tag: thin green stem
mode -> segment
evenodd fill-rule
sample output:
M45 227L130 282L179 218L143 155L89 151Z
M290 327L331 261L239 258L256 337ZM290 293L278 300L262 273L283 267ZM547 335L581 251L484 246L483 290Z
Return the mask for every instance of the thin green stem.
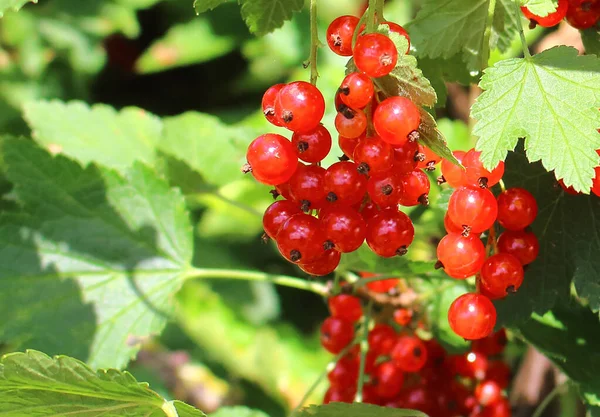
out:
M361 17L357 25L353 35L352 41L352 45L353 49L356 42L358 36L359 36L361 28L364 24L368 16L368 12L365 12Z
M539 405L536 409L532 416L533 417L541 417L543 413L550 403L554 400L556 396L562 394L562 393L566 387L566 383L562 383L564 384L557 385L544 399Z
M195 268L191 268L185 275L185 279L194 279L198 278L213 279L227 279L270 282L275 284L312 292L322 296L327 296L329 292L327 286L321 283L309 281L304 279L283 275L278 275L257 271L229 269Z
M363 389L365 381L365 375L366 355L369 347L368 343L368 339L370 320L373 302L374 301L370 300L367 306L363 319L362 331L362 335L360 343L360 358L359 375L357 385L357 390L354 401L358 403L361 403L363 399Z
M519 0L515 0L514 5L517 10L516 10L518 18L516 19L519 33L521 41L522 48L524 55L527 59L532 57L531 56L524 32L521 19L521 13Z
M488 7L488 12L486 20L486 25L484 33L481 56L481 70L487 69L490 53L490 39L492 28L496 4L496 0L490 0Z
M384 0L375 0L375 11L377 22L377 23L381 23L384 19Z
M376 22L375 11L376 13L376 6L377 0L369 0L369 5L367 11L364 13L367 15L367 19L366 32L369 33L375 32L377 27Z
M317 68L317 56L318 50L320 43L318 36L317 6L317 0L310 0L310 18L311 40L310 55L309 59L310 63L310 80L311 84L316 85L319 74Z

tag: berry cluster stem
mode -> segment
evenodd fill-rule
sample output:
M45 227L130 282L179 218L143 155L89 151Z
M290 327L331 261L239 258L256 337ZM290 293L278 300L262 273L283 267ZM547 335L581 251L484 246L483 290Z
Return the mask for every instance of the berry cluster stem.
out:
M311 84L316 85L319 74L317 68L317 56L318 50L320 43L318 36L317 6L317 0L310 0L310 17L311 39L310 55L309 59L310 65L310 80Z
M497 242L496 230L494 226L493 226L489 229L488 233L488 237L486 247L486 253L491 253L491 255L493 255L499 253L498 251Z
M357 391L355 397L355 402L361 403L363 399L363 389L365 381L365 377L366 355L368 351L369 347L368 340L369 328L371 319L371 315L373 303L371 299L368 304L365 311L363 319L362 331L362 335L360 343L360 356L359 375L357 385Z
M521 13L520 4L519 0L514 0L514 7L518 10L516 10L518 18L516 20L519 33L523 52L526 59L527 59L531 58L531 56L523 28L521 18L520 19Z

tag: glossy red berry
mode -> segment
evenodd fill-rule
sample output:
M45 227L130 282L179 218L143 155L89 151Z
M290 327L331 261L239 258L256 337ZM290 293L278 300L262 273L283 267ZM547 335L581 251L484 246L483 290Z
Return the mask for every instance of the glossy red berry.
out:
M543 27L552 27L560 23L561 20L566 16L569 5L569 0L559 0L558 3L557 10L543 17L532 14L526 6L522 6L521 10L525 17L530 20Z
M324 183L326 170L318 165L304 165L300 164L294 174L289 181L289 190L292 197L295 201L299 203L301 209L306 212L312 209L318 209L324 205L326 194L324 187Z
M371 200L381 208L392 207L397 206L403 192L402 182L400 181L399 176L392 171L388 171L383 173L373 175L368 179L367 188Z
M466 170L463 168L443 158L441 165L441 171L445 181L450 187L455 188L461 187L467 185L466 174ZM458 161L462 164L462 161L466 152L462 151L453 151L453 154Z
M359 362L353 356L347 355L339 359L333 369L328 374L328 379L332 387L345 389L350 388L354 388L356 385L355 381L356 381L359 375Z
M373 121L374 127L378 135L385 141L396 146L403 146L409 139L409 135L417 130L419 127L421 119L419 109L410 99L403 97L390 97L381 102L377 107L373 116Z
M377 366L372 376L372 384L378 397L386 399L390 399L398 395L401 391L404 380L404 375L401 369L392 362L384 362Z
M489 380L485 380L476 386L475 392L475 396L480 404L484 406L488 406L496 403L501 400L502 396L502 390L500 386L493 381Z
M418 142L414 141L407 141L404 145L398 146L393 146L394 154L394 164L393 169L396 174L403 174L411 172L415 170L417 166L418 162L416 158L418 151Z
M358 69L370 77L376 78L384 76L390 73L396 65L398 57L398 53L394 44L387 36L377 33L371 33L360 36L356 42L353 52L354 61Z
M367 125L367 118L363 111L350 109L349 108L344 111L337 114L334 122L336 130L337 130L340 136L351 138L356 138L365 133Z
M406 254L408 246L411 244L414 238L414 228L411 220L405 213L401 212L394 208L388 208L383 210L367 222L367 243L373 252L384 258L396 256L401 256Z
M400 205L410 207L408 206L423 205L428 205L429 203L428 195L430 190L430 184L429 177L422 170L415 170L411 172L401 175L399 178L402 184L403 192L399 201Z
M322 161L330 152L332 145L332 139L330 133L323 125L319 125L314 130L304 133L294 133L292 136L292 143L296 149L298 157L303 161L310 163L316 163Z
M328 298L328 304L331 316L343 319L352 322L357 322L362 316L362 308L360 300L356 297L345 294L342 294Z
M568 23L576 29L583 30L590 28L596 25L600 17L600 3L596 0L568 0L569 5L566 14L566 19Z
M342 56L352 56L352 39L358 23L359 19L354 16L345 15L337 18L328 26L326 37L327 43L330 49L335 53Z
M493 381L501 387L501 389L506 389L510 383L511 373L510 367L502 360L496 360L489 363L486 374L486 379Z
M449 366L454 373L465 378L481 380L485 379L487 374L488 364L487 356L476 352L470 352L460 355L454 355L448 358Z
M498 221L504 229L513 230L521 230L532 224L537 215L538 207L535 197L528 191L522 188L510 188L502 192L498 197Z
M390 326L382 323L374 325L376 326L369 332L368 337L369 351L379 355L386 355L390 353L396 343L397 337L395 330Z
M280 90L286 85L282 83L274 85L267 89L263 96L262 101L262 109L266 119L272 124L276 126L283 126L283 121L276 118L275 113L275 102Z
M350 159L354 158L353 157L354 151L356 147L360 140L364 139L365 135L355 138L350 138L344 137L340 135L338 138L338 144L343 153Z
M417 157L418 162L417 169L423 169L427 171L431 171L435 170L435 166L442 161L442 158L427 147L421 144L418 145L419 151Z
M595 195L600 197L600 166L599 166L595 168L595 177L594 177L592 186L591 191Z
M453 278L462 279L475 275L481 268L485 260L485 247L477 235L472 234L466 237L459 234L450 234L442 238L437 247L437 258L441 262L446 273Z
M253 176L260 182L269 185L277 185L287 182L295 172L298 164L298 159L293 146L289 140L282 136L277 134L264 134L252 141L248 148L246 156L248 164Z
M325 108L325 102L323 96L316 86L303 81L297 81L288 84L281 89L275 102L275 117L283 121L283 126L295 132L309 132L317 128L324 114Z
M325 183L324 187L326 192L326 198L329 203L334 203L349 206L362 201L363 197L366 192L367 186L367 178L358 172L356 163L344 161L331 165L327 170L325 178Z
M492 227L498 215L498 204L494 196L489 189L484 189L477 187L460 187L453 192L449 200L448 207L448 214L455 225L461 225L464 229L465 235L471 232L476 233L481 233Z
M392 350L391 355L392 359L396 365L405 372L417 372L421 370L427 361L427 350L425 344L418 337L412 336L401 336L398 339Z
M394 311L393 318L396 323L401 326L407 326L412 321L413 315L413 310L405 308L398 308L398 309Z
M474 340L486 337L491 334L496 322L496 310L490 299L482 295L469 293L458 297L451 305L448 314L448 318L450 326L457 335L468 340Z
M388 171L392 168L394 160L393 157L393 150L391 146L376 136L368 137L358 143L355 149L353 157L354 162L358 165L359 172L363 174L367 174L371 175Z
M302 270L308 274L315 276L324 276L334 272L340 262L341 258L341 253L333 249L324 251L324 253L313 260L307 263L301 263L297 266Z
M472 346L472 350L487 356L492 356L500 354L503 352L508 342L506 332L507 331L503 328L498 331L485 338L473 341Z
M390 279L379 280L373 281L366 284L367 287L370 291L378 293L387 293L393 288L397 287L399 280L394 278ZM361 277L366 279L371 278L375 278L376 274L365 272L361 272L360 275Z
M342 82L339 91L341 101L347 106L354 109L362 109L370 103L374 94L374 86L372 81L366 74L355 72L346 76Z
M282 225L277 234L276 239L278 247L282 255L288 260L295 263L300 262L304 264L308 263L316 259L324 253L324 249L325 235L318 219L309 215L303 213L292 216Z
M516 256L506 253L499 253L490 257L485 261L480 273L480 279L479 283L481 292L491 298L496 299L504 298L509 294L516 292L520 287L523 281L524 273L522 265Z
M480 415L482 417L511 417L512 413L509 401L505 398L501 398L501 399L493 404L488 406L484 408Z
M270 238L275 239L278 232L282 225L291 217L297 214L301 214L301 211L297 204L291 201L285 200L281 200L273 203L265 210L263 217L263 227L266 233Z
M462 162L463 165L466 169L466 176L467 184L473 186L485 188L494 186L500 181L504 173L504 162L499 162L497 166L491 171L484 168L480 158L481 153L472 149L464 155Z
M526 265L534 261L537 257L540 249L538 239L534 233L526 231L505 231L499 236L497 244L499 252L512 254L520 260L521 264Z
M323 323L321 327L321 336L320 338L322 346L331 353L336 354L340 352L351 343L354 337L354 326L351 322L335 317L328 317Z
M464 231L463 227L454 223L452 219L449 216L447 211L444 217L444 225L445 229L448 234L462 234Z
M391 33L397 33L397 34L406 38L408 42L408 46L406 52L406 54L408 54L410 50L410 38L408 33L402 26L397 24L393 22L386 21L386 22L381 23L389 26L389 29Z
M366 236L366 223L361 214L351 207L340 205L323 209L320 214L321 224L327 240L330 241L339 252L346 253L352 252L358 249L364 241Z

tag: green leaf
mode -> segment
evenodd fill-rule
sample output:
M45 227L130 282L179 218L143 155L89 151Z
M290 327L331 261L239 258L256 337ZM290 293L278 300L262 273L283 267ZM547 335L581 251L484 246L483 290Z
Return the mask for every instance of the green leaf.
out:
M520 0L521 6L525 6L531 13L541 17L544 17L551 13L556 12L558 4L558 0Z
M112 369L95 372L78 360L65 356L51 358L40 352L30 350L25 353L14 353L4 356L0 363L0 413L7 417L45 417L71 415L86 417L102 416L107 417L206 417L201 411L179 401L169 402L148 388L147 384L137 382L131 374Z
M526 270L524 282L517 293L497 302L498 316L498 323L515 323L527 319L532 312L543 314L557 304L569 302L571 282L574 282L578 295L589 300L590 305L594 311L600 310L600 288L597 277L600 270L600 259L597 255L600 250L600 237L595 225L600 224L600 199L594 196L570 195L562 191L557 184L553 174L546 172L539 163L529 164L521 150L510 155L506 163L506 169L504 180L507 187L522 187L532 192L538 202L539 213L532 227L540 243L540 252L538 257Z
M26 4L32 2L37 4L37 0L0 0L0 17L2 17L6 11L10 10L17 11Z
M589 54L600 55L600 31L593 28L591 28L581 31L580 31L582 38L583 43L585 48L586 54L591 55Z
M423 261L414 261L406 257L383 258L373 253L365 243L356 251L349 253L343 255L340 264L339 269L343 271L364 271L385 274L396 275L403 278L405 275L426 274L435 274L434 266L435 262Z
M526 340L547 356L570 378L579 385L583 397L590 405L600 406L600 380L596 372L600 367L600 322L597 315L582 307L571 302L570 307L566 304L542 316L535 315L528 321L520 325L518 329Z
M173 295L179 288L192 259L192 231L184 201L179 192L172 190L149 169L138 163L124 175L92 166L85 169L61 156L55 158L26 140L5 139L0 145L8 179L15 185L14 192L24 209L31 217L4 217L0 223L0 257L3 267L0 271L0 314L3 318L0 327L1 341L29 348L43 349L52 354L62 352L86 361L93 367L123 367L138 350L141 342L147 337L162 330L173 309Z
M139 108L126 108L119 112L108 106L99 104L91 107L81 102L37 101L25 105L24 116L33 132L34 139L53 153L62 153L86 165L93 162L124 172L137 160L150 165L154 164L156 156L155 148L160 140L162 129L162 123L157 117Z
M420 110L421 116L421 122L418 130L419 136L419 142L430 148L433 152L457 165L460 165L458 161L454 156L449 148L443 135L437 128L437 125L433 116L421 108Z
M224 3L231 1L232 0L195 0L194 3L194 8L197 14L202 13L215 8Z
M518 19L522 19L522 13L514 7L514 0L497 0L492 25L492 31L490 39L491 47L496 46L501 52L505 52L510 48L512 39L518 36Z
M426 311L431 330L436 340L440 342L446 349L452 353L463 352L469 348L470 343L456 334L451 328L448 321L448 311L451 304L460 296L470 291L465 281L455 281L451 287L441 291L438 289L440 285L439 281L435 280L430 280L419 286L419 295L429 292L437 295L430 298L431 302L427 303Z
M264 35L282 26L286 20L290 20L294 12L300 12L304 5L304 0L239 0L241 7L241 14L245 21L251 32L259 35Z
M314 405L301 409L296 415L299 417L427 417L427 415L419 411L413 410L398 409L386 407L382 407L369 404L359 403L354 403L350 404L344 403L331 403L326 405Z
M233 36L216 34L208 18L196 18L191 21L171 26L165 36L153 42L136 63L136 71L144 74L162 71L172 68L206 62L229 53L236 48L236 42Z
M215 412L210 414L210 417L269 417L263 411L250 409L246 407L240 406L234 407L223 407L219 409Z
M600 124L600 60L595 56L577 56L577 49L566 47L556 47L528 59L513 59L505 60L486 70L480 84L484 91L472 108L472 117L477 120L473 133L479 137L476 148L482 152L481 159L485 166L490 168L506 158L507 151L514 149L519 137L525 137L525 146L529 160L533 162L540 160L548 171L554 170L556 177L578 191L589 192L594 174L594 168L600 164L600 159L594 150L600 149L600 133L596 130Z

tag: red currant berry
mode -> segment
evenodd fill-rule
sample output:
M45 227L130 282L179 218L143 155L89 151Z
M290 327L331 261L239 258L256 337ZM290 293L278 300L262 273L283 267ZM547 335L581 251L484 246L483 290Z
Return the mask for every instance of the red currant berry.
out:
M399 325L403 327L409 325L412 320L413 315L413 311L410 309L404 308L400 308L396 310L395 309L393 316L394 321Z
M391 355L393 361L399 368L405 372L418 372L423 368L427 360L427 350L425 344L418 337L412 336L401 336L397 341L392 350Z
M591 192L600 197L600 166L599 166L595 168L595 176L593 180L592 189L591 187Z
M464 234L468 235L471 231L475 233L481 233L493 226L498 214L498 204L494 196L489 189L485 189L472 187L460 187L453 192L449 200L448 209L448 215L456 225L461 225L464 229Z
M381 23L387 25L388 25L391 33L397 33L397 34L406 38L408 42L408 46L406 52L406 54L408 54L410 50L410 39L409 35L405 29L400 25L397 24L393 22L386 21L386 22Z
M324 252L325 235L318 219L307 214L301 213L291 217L282 225L277 234L276 239L278 247L282 255L288 260L295 263L301 262L307 264L321 256Z
M375 174L389 171L393 165L393 149L389 144L383 141L379 137L373 136L375 137L368 137L358 143L355 149L353 157L354 162L358 165L358 169L361 174Z
M486 337L491 334L496 322L496 310L492 302L486 297L480 294L475 294L469 293L458 297L451 305L448 314L448 318L450 326L455 333L461 337L468 340L474 340Z
M522 188L509 188L501 193L498 197L498 221L503 228L510 230L521 230L532 224L537 215L538 207L535 197L529 192Z
M417 157L418 162L417 169L423 169L427 171L431 171L435 170L435 166L442 161L442 158L427 147L423 145L419 144L418 146L419 150Z
M422 170L416 170L409 173L401 175L399 178L402 184L403 192L400 199L399 204L403 206L427 205L429 204L428 196L430 189L430 184L429 177Z
M331 316L343 319L352 322L356 322L362 317L362 308L359 298L350 295L342 294L328 298L328 304Z
M276 126L283 126L283 121L276 118L275 115L275 102L278 95L280 91L286 84L276 84L267 89L263 96L262 101L262 109L266 119L272 124Z
M479 403L484 406L492 405L501 400L502 396L502 390L500 386L493 381L489 380L486 380L477 385L475 392L475 396Z
M336 354L340 353L343 349L351 343L354 337L354 326L351 322L338 318L332 317L328 317L323 323L321 327L321 337L320 337L322 346L331 353Z
M270 238L275 239L278 232L282 225L291 217L297 214L301 214L301 211L295 203L287 200L281 200L273 203L266 209L263 218L263 227L266 233Z
M397 337L395 330L391 326L384 324L376 324L374 328L369 331L368 337L369 351L379 355L386 355L390 353L396 343Z
M292 144L295 146L299 159L309 163L316 163L322 161L330 152L332 144L332 139L330 133L323 125L319 125L314 130L304 133L294 133L292 136Z
M568 0L569 5L566 14L566 21L573 27L580 30L584 30L595 26L600 17L600 3L596 0Z
M323 404L336 403L352 403L354 399L355 395L355 388L346 388L342 389L332 386L327 391L325 395L323 400Z
M392 207L397 206L403 191L402 183L397 175L391 171L373 175L368 179L367 188L371 200L381 208Z
M434 415L432 413L434 406L433 392L426 387L421 385L416 385L402 390L396 401L400 408L403 408L421 411L428 415Z
M502 353L504 350L508 342L506 331L503 327L502 329L485 338L473 341L472 346L472 351L485 355L490 356L494 356Z
M530 12L526 6L522 6L521 10L525 17L533 22L543 27L552 27L560 23L561 20L566 16L569 5L569 0L559 0L558 3L557 9L555 12L551 13L544 17L538 16Z
M269 185L277 185L287 182L295 172L298 165L298 162L294 147L289 140L282 136L277 134L264 134L252 141L248 148L246 157L250 170L255 178L260 182Z
M350 206L361 201L366 191L367 185L367 180L365 176L360 174L355 163L346 161L333 164L327 170L325 178L325 187L327 202Z
M475 275L481 268L485 260L485 248L478 236L472 234L466 237L458 234L448 234L439 243L437 249L437 257L442 264L446 273L453 278L462 279Z
M510 383L511 373L510 367L506 363L500 360L490 362L487 371L486 375L486 379L494 381L502 389L506 389Z
M407 141L404 145L400 146L393 146L394 154L394 164L393 169L396 174L403 174L411 172L415 170L418 164L416 157L418 150L418 143L415 141Z
M362 135L366 131L367 123L366 115L361 111L357 111L349 108L344 111L337 114L334 122L336 130L337 130L340 136L344 136L350 138L356 138Z
M367 222L367 235L366 240L371 250L380 256L386 258L405 255L408 247L414 239L414 228L411 220L406 214L393 208L388 208L383 210Z
M325 108L325 102L322 94L315 86L309 83L301 81L297 81L288 84L280 90L275 103L275 117L283 121L283 126L295 132L309 132L317 128L324 114Z
M419 128L421 118L419 109L410 99L403 97L390 97L381 102L377 107L373 116L373 121L374 127L378 135L385 141L396 146L402 146L409 140L409 136Z
M534 233L525 231L505 231L499 236L497 244L499 252L511 254L518 258L522 265L526 265L531 263L537 258L539 251L539 243L537 238Z
M510 417L512 414L511 407L509 401L505 398L501 398L500 400L489 406L485 407L480 415L482 417Z
M398 279L386 279L382 280L378 280L367 283L366 285L369 290L376 293L387 293L398 285L399 281ZM361 277L366 279L371 278L375 278L376 274L365 272L361 272L360 275Z
M301 267L299 268L308 274L315 276L324 276L334 272L340 262L341 258L341 254L335 250L331 249L326 251L320 256L308 263L301 263L297 266Z
M449 216L447 211L444 217L444 225L445 229L448 234L462 234L464 231L463 227L454 223L452 219Z
M353 158L354 151L359 141L363 140L365 136L362 135L356 138L349 138L341 136L338 137L338 142L339 146L342 151L349 159Z
M341 389L354 388L356 385L355 381L356 381L359 375L359 363L354 357L347 355L339 359L333 369L328 374L328 379L332 387L341 388Z
M329 207L322 210L320 214L321 224L327 240L334 244L337 251L344 253L349 253L358 249L364 241L366 236L366 223L361 214L351 207L339 205L340 206Z
M462 355L454 355L449 357L449 365L454 374L471 379L483 380L486 376L488 365L487 356L480 353L473 352L469 352Z
M456 165L446 159L442 159L441 169L444 180L450 187L455 188L461 187L467 185L466 174L466 170L461 167ZM453 154L458 161L462 164L463 158L466 153L462 151L453 151Z
M289 182L284 182L286 183L279 184L275 186L275 190L272 190L271 193L274 197L275 199L279 197L280 196L287 200L293 200L291 195L289 191ZM298 165L302 165L299 162Z
M299 203L302 210L306 212L312 209L317 209L323 206L325 202L326 193L324 187L324 182L326 170L318 165L300 165L289 181L289 190L294 200Z
M390 73L396 65L398 57L398 53L393 41L384 35L377 33L370 33L359 37L356 43L353 51L353 55L356 66L360 71L371 77L375 78L382 77Z
M394 398L396 396L400 393L404 380L404 375L401 369L396 366L395 363L389 362L384 362L377 366L372 376L372 385L374 386L376 395L381 398L388 399Z
M480 160L481 153L472 149L464 155L462 162L463 165L466 169L466 176L467 184L470 185L485 188L494 186L500 181L504 173L504 162L500 162L492 171L489 171L483 167L483 165Z
M352 39L359 21L358 17L346 15L347 16L341 16L335 19L329 26L327 30L326 38L329 48L335 53L342 56L352 56Z
M348 75L343 80L339 89L341 101L347 106L354 109L362 109L370 103L374 94L374 85L370 78L364 74L356 72Z
M510 293L514 293L519 289L523 281L524 273L523 268L518 258L513 255L506 253L499 253L488 258L485 262L481 270L479 283L481 292L493 299L505 298Z

